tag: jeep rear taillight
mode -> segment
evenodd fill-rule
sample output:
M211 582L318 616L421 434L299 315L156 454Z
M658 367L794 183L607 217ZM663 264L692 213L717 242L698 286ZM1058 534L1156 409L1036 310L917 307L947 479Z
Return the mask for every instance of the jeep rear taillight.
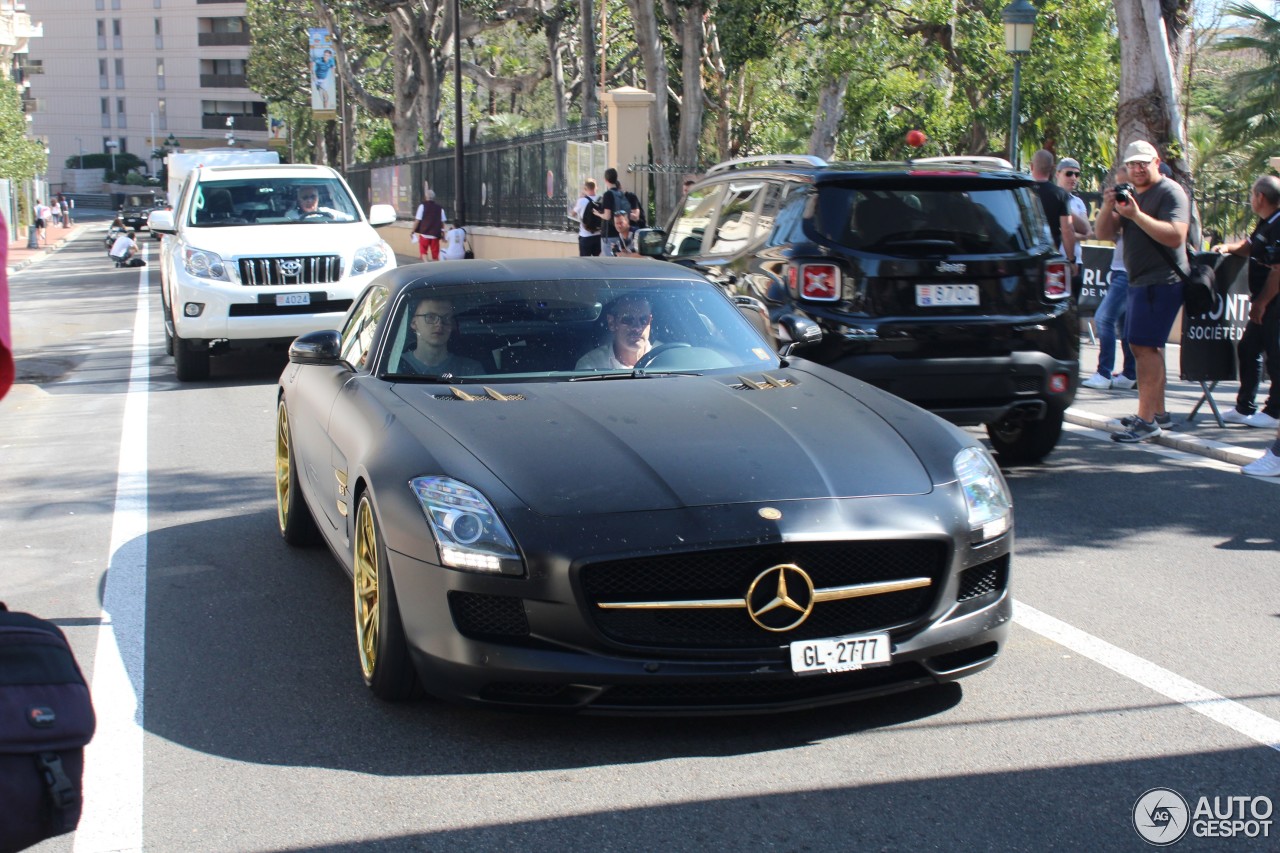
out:
M792 294L806 300L834 302L840 300L841 288L840 268L832 264L819 264L803 263L790 267L788 274L788 283Z
M1068 268L1065 263L1048 263L1045 268L1044 294L1046 298L1055 300L1069 297L1071 290L1070 278Z

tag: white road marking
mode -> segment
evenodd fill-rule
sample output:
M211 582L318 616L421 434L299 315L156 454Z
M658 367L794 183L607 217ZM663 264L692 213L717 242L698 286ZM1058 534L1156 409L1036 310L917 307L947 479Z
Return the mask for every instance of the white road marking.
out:
M102 612L91 688L97 717L96 735L86 750L84 780L84 811L73 843L76 853L105 853L109 851L139 851L143 850L143 713L148 511L148 413L150 320L148 267L141 267L134 324L129 387L125 399L116 494Z
M1074 651L1265 746L1280 751L1280 722L1227 698L1159 666L1022 603L1016 600L1014 622Z

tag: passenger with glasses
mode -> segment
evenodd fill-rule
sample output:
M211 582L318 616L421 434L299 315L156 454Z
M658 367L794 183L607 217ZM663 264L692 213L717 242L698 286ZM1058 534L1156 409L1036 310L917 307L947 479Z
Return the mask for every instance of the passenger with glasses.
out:
M448 351L448 343L457 325L455 309L451 301L438 296L429 295L420 299L411 309L410 329L412 334L406 344L406 350L401 357L397 372L444 377L449 376L469 376L483 373L482 365L473 359L456 355Z
M624 295L615 301L606 311L606 323L611 336L609 341L590 351L580 358L576 365L577 370L629 370L656 345L650 341L652 313L649 301L643 295Z
M313 185L304 185L297 188L296 205L286 213L286 217L291 220L298 221L308 220L313 221L352 221L352 217L348 214L332 208L320 206L320 187Z

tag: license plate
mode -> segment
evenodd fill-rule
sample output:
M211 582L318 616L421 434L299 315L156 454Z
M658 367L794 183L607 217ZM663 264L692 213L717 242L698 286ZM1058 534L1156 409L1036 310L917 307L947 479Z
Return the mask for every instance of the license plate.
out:
M838 672L857 670L870 666L884 665L891 663L889 634L863 635L793 642L790 646L792 668L795 673Z
M974 284L934 284L930 285L916 285L916 305L922 307L975 306L980 305L978 285Z
M276 306L289 306L310 305L310 293L298 293L276 294Z

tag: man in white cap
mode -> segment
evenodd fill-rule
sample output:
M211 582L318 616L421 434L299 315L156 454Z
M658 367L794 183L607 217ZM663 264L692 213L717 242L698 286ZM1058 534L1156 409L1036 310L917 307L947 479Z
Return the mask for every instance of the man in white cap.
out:
M1158 420L1168 421L1165 400L1166 374L1164 348L1175 319L1182 306L1183 279L1173 268L1174 263L1184 276L1190 272L1185 248L1190 220L1188 197L1176 181L1161 174L1159 153L1149 142L1138 140L1126 146L1123 159L1132 189L1119 185L1104 190L1102 206L1095 224L1098 238L1113 241L1122 234L1125 266L1129 275L1127 334L1137 365L1139 403L1137 415L1121 420L1126 429L1111 436L1116 442L1131 443L1152 439L1162 434Z

